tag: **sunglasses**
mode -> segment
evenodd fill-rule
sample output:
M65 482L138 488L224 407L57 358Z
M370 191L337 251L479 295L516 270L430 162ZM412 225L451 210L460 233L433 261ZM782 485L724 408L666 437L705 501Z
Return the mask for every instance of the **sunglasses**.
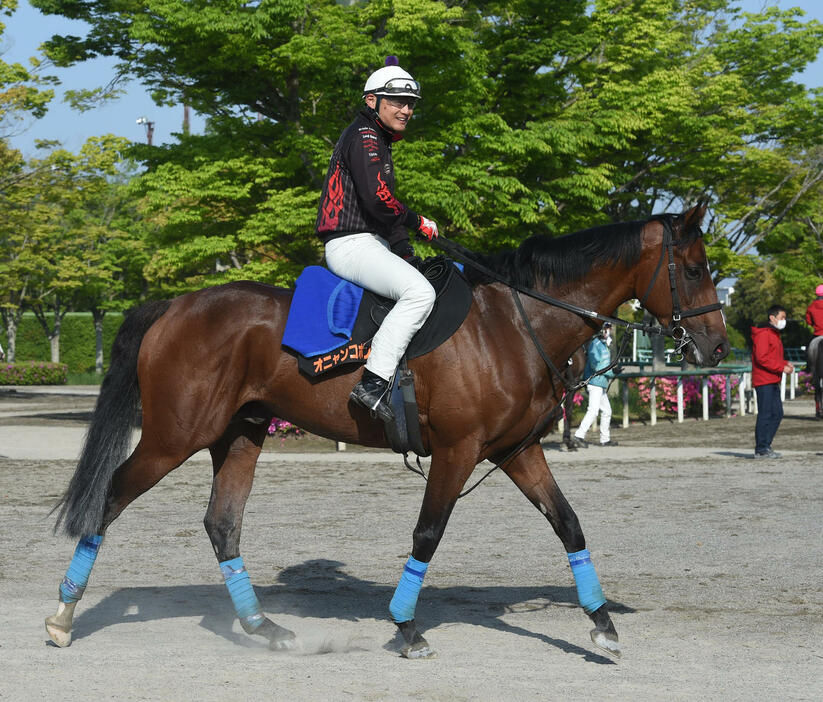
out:
M399 109L405 107L407 107L414 111L417 102L416 98L407 97L395 98L384 97L383 100L391 107Z

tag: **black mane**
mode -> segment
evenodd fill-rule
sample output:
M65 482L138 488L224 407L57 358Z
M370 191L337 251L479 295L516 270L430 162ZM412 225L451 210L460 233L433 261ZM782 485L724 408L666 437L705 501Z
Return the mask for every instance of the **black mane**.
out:
M636 264L641 252L641 231L649 221L658 221L673 228L675 215L661 214L646 220L604 225L555 238L539 235L528 238L517 248L490 255L472 253L471 258L500 275L513 284L525 287L535 287L535 284L563 286L580 280L586 276L595 265L619 265L628 268ZM493 282L492 278L466 264L464 269L471 286ZM703 234L697 226L677 240L678 247L688 246Z

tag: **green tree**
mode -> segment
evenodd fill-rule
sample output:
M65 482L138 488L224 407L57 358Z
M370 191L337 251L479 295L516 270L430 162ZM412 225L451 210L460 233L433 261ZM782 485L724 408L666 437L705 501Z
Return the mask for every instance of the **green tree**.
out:
M16 345L17 331L33 282L40 270L44 260L44 253L41 248L41 242L33 236L29 226L32 213L18 193L19 188L15 188L15 192L10 196L6 194L2 201L2 216L0 216L0 312L8 341L7 356L9 361L14 362L16 355Z
M741 14L730 0L468 0L459 3L430 0L375 0L345 6L332 0L272 0L265 2L151 0L137 4L112 4L103 0L33 0L40 9L89 22L87 37L54 37L46 52L60 66L103 53L119 57L118 78L139 80L151 86L159 103L184 102L210 118L207 135L183 137L176 146L134 149L149 170L136 186L157 236L147 274L170 293L240 276L287 283L304 264L321 256L312 232L318 194L334 140L356 111L365 77L389 54L396 54L423 84L423 96L407 139L395 149L400 199L439 222L444 232L482 250L511 245L534 233L558 234L607 221L646 217L662 204L675 208L704 196L713 203L708 235L719 276L741 272L752 264L746 254L813 195L820 174L821 101L792 78L818 54L823 38L820 22L803 22L799 11L768 8L759 14Z
M25 229L22 215L15 202L15 193L19 185L33 174L27 167L19 151L10 147L8 138L25 128L26 122L43 116L54 92L46 86L56 83L53 77L41 75L39 60L32 59L29 69L18 63L10 63L0 60L0 315L8 340L7 358L13 362L16 354L16 333L23 310L22 302L27 295L29 274L36 269L37 254L26 250L29 236ZM17 0L0 0L0 17L12 15L17 6ZM5 32L5 25L0 21L0 40Z
M26 307L33 311L50 342L52 361L59 361L59 341L62 318L79 303L92 310L101 325L105 310L126 304L125 282L140 262L141 240L122 228L125 209L123 202L124 185L111 181L121 176L118 170L127 140L106 136L90 139L77 154L56 150L25 165L25 174L7 194L0 231L0 241L3 245L2 284L4 316L11 350L21 314Z

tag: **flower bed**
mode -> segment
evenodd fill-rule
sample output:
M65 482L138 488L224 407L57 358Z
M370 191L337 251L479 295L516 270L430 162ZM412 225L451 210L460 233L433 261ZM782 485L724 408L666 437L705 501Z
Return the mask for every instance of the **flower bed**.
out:
M636 388L641 401L648 404L650 400L651 388L654 382L656 389L656 406L658 411L673 414L677 414L677 394L678 376L666 376L655 378L638 378L629 380L629 388ZM685 416L699 416L702 412L702 377L687 376L682 378L683 386L683 404ZM726 402L726 375L712 375L707 377L708 382L709 412L725 412ZM739 382L739 378L731 375L731 388L733 396Z
M28 386L33 385L61 385L66 383L68 367L65 363L57 363L29 361L16 363L0 363L0 385Z
M798 392L806 392L814 395L814 388L812 385L813 373L803 370L798 372L798 381L797 388Z
M305 433L302 429L285 420L274 417L269 426L267 432L269 436L279 437L283 443L287 437L298 437Z

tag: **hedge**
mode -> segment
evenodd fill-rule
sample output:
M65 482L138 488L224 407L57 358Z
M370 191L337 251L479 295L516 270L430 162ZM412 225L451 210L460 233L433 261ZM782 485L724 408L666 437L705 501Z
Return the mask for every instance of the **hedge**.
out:
M13 363L3 362L0 366L0 385L13 385L17 386L30 385L61 385L67 382L68 365L61 363L57 363L29 361L30 362Z
M62 323L60 341L60 361L68 366L69 372L76 373L95 371L95 335L93 319L90 312L66 313ZM49 361L51 357L49 342L40 324L31 312L24 313L17 331L16 344L16 361ZM103 342L104 364L107 368L114 338L123 320L122 313L108 312L104 318L103 325ZM3 347L8 354L8 347L5 329L0 329L0 339Z

